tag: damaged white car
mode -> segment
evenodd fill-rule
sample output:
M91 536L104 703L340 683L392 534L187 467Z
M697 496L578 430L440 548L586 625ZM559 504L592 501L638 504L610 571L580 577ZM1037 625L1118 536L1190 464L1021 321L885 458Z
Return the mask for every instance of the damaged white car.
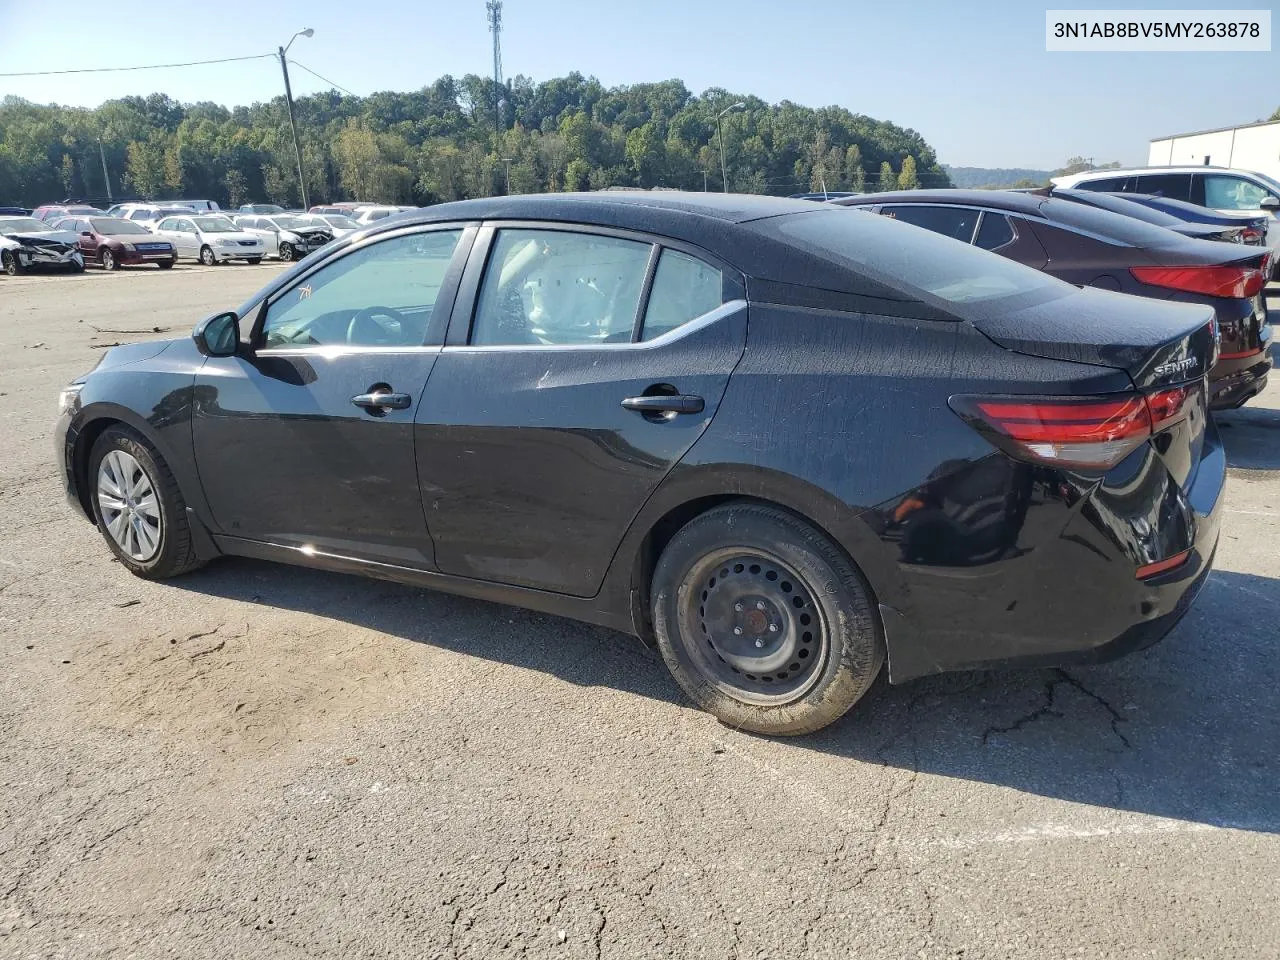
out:
M11 277L29 269L50 267L79 272L84 270L83 256L78 249L78 237L72 232L50 228L48 224L30 217L0 217L0 269Z

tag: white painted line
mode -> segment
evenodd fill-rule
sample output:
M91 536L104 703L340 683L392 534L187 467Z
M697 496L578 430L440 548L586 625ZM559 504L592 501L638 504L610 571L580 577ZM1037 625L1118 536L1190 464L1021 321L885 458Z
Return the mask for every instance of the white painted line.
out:
M1273 833L1280 829L1280 821L1228 822L1217 824L1152 817L1136 822L1094 827L1075 826L1058 823L1048 823L1029 826L1021 829L932 838L896 838L890 841L895 846L918 849L938 848L953 849L969 849L990 845L1006 845L1098 839L1116 837L1206 833L1224 830Z

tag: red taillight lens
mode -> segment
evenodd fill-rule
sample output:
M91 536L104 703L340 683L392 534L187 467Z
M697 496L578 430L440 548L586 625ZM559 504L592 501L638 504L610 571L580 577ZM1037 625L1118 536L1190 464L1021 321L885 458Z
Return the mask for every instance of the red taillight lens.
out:
M1265 236L1264 231L1257 228L1249 227L1243 229L1241 240L1244 244L1261 244Z
M1014 456L1056 465L1105 470L1117 464L1154 434L1185 417L1201 388L1198 382L1144 396L1135 394L1082 398L1045 398L1023 397L992 398L956 396L949 401L953 409Z
M1263 272L1256 268L1228 266L1202 266L1158 267L1130 267L1131 274L1141 282L1165 288L1220 297L1247 298L1255 296L1262 288L1265 282Z

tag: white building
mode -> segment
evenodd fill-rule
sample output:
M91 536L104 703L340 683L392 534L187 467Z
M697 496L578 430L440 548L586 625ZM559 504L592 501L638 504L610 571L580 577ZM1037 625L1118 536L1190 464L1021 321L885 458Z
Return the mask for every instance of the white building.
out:
M1280 121L1271 121L1177 135L1151 140L1148 165L1155 166L1207 165L1255 171L1280 181Z

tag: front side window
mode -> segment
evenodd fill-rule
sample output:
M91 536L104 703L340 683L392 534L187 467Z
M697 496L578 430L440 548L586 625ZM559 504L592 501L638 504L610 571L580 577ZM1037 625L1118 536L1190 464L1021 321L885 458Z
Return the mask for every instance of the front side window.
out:
M1216 209L1243 210L1256 210L1269 194L1263 187L1238 177L1223 175L1205 175L1205 206Z
M934 206L922 204L884 205L880 211L882 215L921 227L966 243L971 243L979 211L959 207L943 206Z
M723 302L724 279L722 272L699 259L672 249L664 249L659 260L646 310L641 339L648 341L663 335L719 307Z
M424 343L428 326L438 295L462 234L460 229L399 236L362 247L325 265L269 304L262 334L263 347L354 345L365 346L418 346Z
M471 332L472 345L581 345L630 342L651 250L648 243L592 234L545 230L509 229L498 232L484 277Z

